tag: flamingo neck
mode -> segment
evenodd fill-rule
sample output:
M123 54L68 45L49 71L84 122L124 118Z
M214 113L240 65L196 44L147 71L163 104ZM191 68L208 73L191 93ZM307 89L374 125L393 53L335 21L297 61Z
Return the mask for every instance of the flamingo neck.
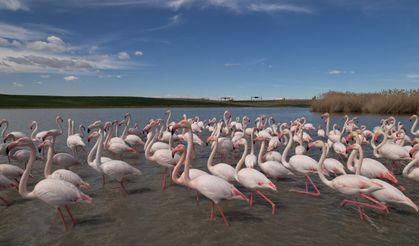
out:
M72 135L71 129L72 127L71 120L72 119L68 118L68 123L67 121L68 125L68 130L67 131L68 137Z
M328 145L322 142L322 153L320 159L318 163L319 167L317 171L319 176L319 177L323 183L333 189L334 189L332 182L333 181L330 181L324 176L323 171L325 169L324 164L324 162L329 151L329 149Z
M179 173L181 165L184 163L186 156L186 151L184 151L181 156L179 160L174 168L174 170L172 172L172 178L173 182L177 184L181 184L180 175Z
M3 130L2 131L2 137L4 140L6 133L6 132L8 128L8 121L6 120L2 123L6 125L5 126Z
M353 164L357 153L358 153L357 150L355 150L351 152L347 161L347 166L348 170L354 173L355 173L355 169Z
M212 151L207 162L207 166L208 170L211 170L213 167L213 160L215 155L218 148L218 138L215 138L215 140L213 146Z
M245 161L246 155L247 157L248 145L247 140L245 140L244 145L244 150L241 158L238 162L235 168L235 169L236 181L237 179L237 175L243 165Z
M55 149L54 144L51 144L49 147L47 155L47 159L44 170L44 177L47 178L48 178L49 174L50 176L51 174L52 167L53 157L55 153Z
M131 116L129 114L127 117L127 120L123 131L121 137L123 139L126 137L128 128L131 120Z
M166 120L166 128L168 128L170 120L172 113L170 110L168 113L168 116Z
M251 155L254 155L254 130L253 128L251 135L251 144L250 142L251 146ZM247 150L247 139L246 141L246 146L245 144Z
M98 146L97 147L96 154L96 158L94 162L92 163L95 168L98 169L102 163L101 164L101 159L103 151L104 146L103 143L103 138L104 136L103 129L99 129L99 137L97 141Z
M359 154L359 158L356 163L356 170L355 174L357 175L361 175L361 169L363 161L363 150L361 146L359 146L358 150Z
M27 199L31 199L35 198L32 192L28 192L27 188L27 184L29 176L36 158L36 154L35 147L32 143L29 147L30 147L30 156L25 170L20 180L19 185L19 193L23 198Z
M85 127L81 124L79 127L79 135L82 139L84 136L84 131L82 129Z
M75 129L74 122L75 124L74 120L71 120L71 135L74 135L75 133Z
M185 161L185 167L184 174L185 182L188 183L190 182L190 176L189 172L190 168L191 157L193 149L193 145L192 130L190 126L189 127L188 125L187 130L189 133L187 136L187 153Z
M266 140L264 139L263 138L260 149L258 156L258 161L259 165L262 165L263 161L261 160L264 158L262 158L264 154L266 145Z
M417 116L416 115L415 120L410 130L411 134L414 134L412 135L417 136L417 133L415 131L416 125L417 127L419 117Z
M59 130L60 136L63 132L63 131L61 123L59 119L56 120L56 122Z
M292 134L291 131L288 131L289 137L289 139L286 147L282 155L281 160L282 164L287 168L291 168L288 161L286 160L288 153L291 148L291 147L293 140Z
M107 131L105 142L104 140L104 145L107 146L108 146L109 143L111 138L112 138L113 132L113 127L111 124L111 128L110 126L108 133Z
M377 146L375 147L373 152L374 156L377 156L375 157L379 158L383 156L379 153L379 151L387 142L388 138L387 134L389 130L385 131L387 132L381 132L380 134L384 137L382 142Z
M152 133L150 137L150 140L145 151L145 155L146 159L150 160L154 157L153 156L151 152L151 148L155 141L156 141L158 134L157 135L157 130L156 128L156 133L154 134Z
M34 122L35 126L31 134L31 138L32 140L36 138L36 134L38 130L38 124L36 121Z
M417 164L419 161L419 152L418 152L413 160L406 165L403 170L402 174L404 177L408 177L413 166L417 165Z
M327 116L326 121L326 136L329 137L330 123L330 116Z

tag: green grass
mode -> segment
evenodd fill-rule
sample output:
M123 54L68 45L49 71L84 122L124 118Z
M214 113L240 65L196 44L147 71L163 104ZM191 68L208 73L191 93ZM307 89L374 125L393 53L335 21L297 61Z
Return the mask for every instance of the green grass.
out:
M44 96L22 95L14 95L0 94L0 108L84 108L113 107L310 107L311 100L301 100L297 99L289 100L274 100L252 101L248 100L238 101L222 101L202 99L162 98L132 97L100 96Z

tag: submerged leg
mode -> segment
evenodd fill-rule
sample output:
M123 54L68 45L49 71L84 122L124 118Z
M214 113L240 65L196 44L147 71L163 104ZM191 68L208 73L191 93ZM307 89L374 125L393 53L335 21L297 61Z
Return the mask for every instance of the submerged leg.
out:
M214 202L211 202L210 217L210 222L213 222L215 220L214 211Z
M200 192L196 191L196 205L199 206L199 193Z
M106 182L106 178L104 173L102 176L102 187L104 187Z
M298 190L294 189L290 189L289 192L294 192L309 195L316 196L320 196L320 192L316 185L315 184L310 177L310 176L307 175L306 178L306 191ZM315 192L309 192L308 189L307 181L309 181L314 189L315 189Z
M167 183L166 179L167 181L167 168L164 168L163 178L162 183L162 189L165 190L166 186L166 181Z
M272 208L272 215L276 214L275 213L276 207L275 203L270 200L266 195L264 195L262 191L258 190L255 191L261 196L269 203L270 203L270 204Z
M253 207L253 190L250 194L250 198L249 201L250 207Z
M62 212L60 207L57 207L57 210L61 221L64 226L65 233L66 231L67 233L68 229L67 224L66 223Z
M127 195L128 193L128 191L127 191L123 181L121 179L120 184L120 185L124 195Z
M74 227L76 225L76 221L73 216L68 206L69 205L65 205L65 207L67 211L67 212L70 217L72 221Z
M6 199L4 197L0 196L0 200L2 200L6 207L6 208L10 206L10 202Z
M219 206L218 204L215 204L216 207L224 221L225 225L228 226L230 225L222 210Z

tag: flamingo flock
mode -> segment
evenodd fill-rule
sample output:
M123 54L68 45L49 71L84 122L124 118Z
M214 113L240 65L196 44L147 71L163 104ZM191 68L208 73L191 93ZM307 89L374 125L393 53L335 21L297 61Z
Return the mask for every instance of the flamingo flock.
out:
M0 164L0 190L10 189L15 190L25 199L38 199L54 207L66 231L68 227L64 218L63 207L75 226L77 222L70 210L70 205L78 202L92 204L91 190L92 186L72 170L87 162L87 168L92 168L103 181L102 185L106 185L106 179L118 182L123 196L129 195L128 182L142 175L141 170L125 161L126 157L137 159L142 153L149 164L162 168L162 191L171 192L166 180L171 178L173 185L180 185L195 191L197 201L203 196L211 202L210 221L215 221L217 211L226 225L231 225L220 205L225 200L237 199L254 207L254 195L259 195L270 205L272 214L276 214L276 204L268 197L281 196L277 180L304 180L305 189L291 188L288 192L311 196L310 200L323 195L322 190L331 190L344 196L340 206L354 206L363 221L366 215L365 208L387 214L395 204L406 206L418 213L418 207L407 195L407 190L399 183L400 176L408 182L419 182L419 142L418 115L411 116L412 125L409 132L394 116L383 119L373 130L359 124L358 118L344 117L345 121L342 127L335 123L331 126L331 116L327 112L320 117L325 121L316 128L303 117L288 122L280 123L267 115L258 116L252 128L249 116L236 117L234 122L230 112L226 110L220 119L214 118L203 121L198 117L188 117L184 114L179 121L171 121L172 112L167 110L165 119L149 119L142 129L137 123L131 128L131 113L125 114L122 120L96 121L87 126L80 125L77 134L74 120L68 118L66 144L70 153L56 153L57 138L63 138L63 117L57 116L55 120L58 128L39 131L40 126L35 120L29 125L32 132L30 136L20 131L7 131L14 127L5 119L0 120L1 133L3 141L0 147L0 155L7 156L9 163ZM205 169L192 168L205 143L211 150ZM34 177L31 172L35 163L44 163L44 177ZM37 184L28 192L28 179L33 179ZM6 208L14 203L0 196ZM85 142L86 136L88 142L95 141L94 145L89 151ZM367 157L367 149L371 150L373 156ZM125 127L118 136L118 131L121 126Z

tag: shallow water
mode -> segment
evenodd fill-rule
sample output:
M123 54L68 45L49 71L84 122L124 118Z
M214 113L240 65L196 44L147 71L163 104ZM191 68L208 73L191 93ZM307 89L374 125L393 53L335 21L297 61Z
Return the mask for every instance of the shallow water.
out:
M170 183L165 191L161 190L162 170L155 164L149 162L144 159L144 151L138 159L126 159L130 163L144 172L142 176L131 179L128 185L130 195L122 196L117 182L109 182L102 188L101 177L86 164L73 170L92 185L92 190L85 192L94 198L94 204L76 204L71 206L78 223L65 234L54 208L38 200L30 201L23 200L16 191L0 191L2 196L7 197L14 204L8 208L0 207L0 245L91 245L97 243L104 245L224 245L228 244L241 245L276 245L280 244L293 245L311 244L334 245L417 245L419 240L419 216L409 208L393 205L389 215L367 210L367 221L361 222L355 209L350 207L340 208L339 204L344 197L323 185L316 175L312 175L322 194L317 198L286 192L290 188L304 188L304 181L300 179L291 179L275 181L279 188L277 193L267 191L266 194L277 204L277 213L272 217L270 205L260 197L256 196L255 206L251 208L242 201L223 201L221 205L232 227L225 227L219 216L214 224L209 223L210 201L203 199L197 207L194 192ZM164 118L165 108L129 109L24 109L0 110L0 117L9 119L10 125L9 130L19 130L30 134L29 125L32 120L38 120L41 130L56 128L55 117L58 113L65 119L70 116L78 123L89 124L98 119L105 121L122 118L125 112L132 112L132 122L138 122L142 127L149 118ZM299 108L231 108L232 117L247 115L253 120L260 114L267 114L274 117L278 122L290 121L298 117L304 116L316 126L321 123L320 114ZM178 120L184 112L189 116L200 116L202 120L214 117L221 118L225 109L211 108L173 108L174 120ZM415 203L419 203L419 190L417 184L398 175L401 184L407 188L407 194ZM210 147L198 147L197 158L192 165L205 170ZM361 115L358 121L370 128L378 124L382 116L372 115ZM35 166L29 189L42 177L43 162L38 161ZM66 134L58 138L57 152L70 151L65 144ZM332 117L332 122L343 123L342 114ZM396 117L410 128L408 116ZM310 150L309 155L316 159L319 159L319 152ZM7 159L0 156L0 163L6 163ZM248 194L244 188L236 185L239 189ZM371 156L371 152L368 148L366 156ZM64 123L64 134L67 128Z

